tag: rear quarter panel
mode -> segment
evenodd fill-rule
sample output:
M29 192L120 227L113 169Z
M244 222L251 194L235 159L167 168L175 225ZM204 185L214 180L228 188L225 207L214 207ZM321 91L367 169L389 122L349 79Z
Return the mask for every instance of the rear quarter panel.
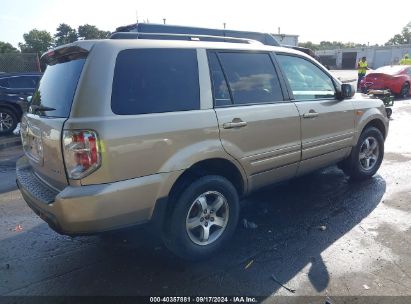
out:
M181 171L202 160L213 158L222 158L230 160L243 173L242 168L224 150L221 144L216 114L212 106L211 90L203 85L204 80L210 86L209 82L203 70L205 64L199 64L201 110L137 115L114 115L111 108L111 97L115 63L118 52L128 48L137 48L133 46L129 47L130 42L108 41L95 44L84 67L75 99L72 108L70 117L65 124L65 129L88 129L96 131L101 141L102 165L97 171L79 181L70 180L71 185L86 185L108 183L161 173ZM206 59L206 54L204 50L198 52L199 61Z

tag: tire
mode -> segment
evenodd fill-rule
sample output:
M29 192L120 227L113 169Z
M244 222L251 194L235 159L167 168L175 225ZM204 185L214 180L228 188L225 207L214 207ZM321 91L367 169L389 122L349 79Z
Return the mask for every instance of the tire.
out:
M16 127L18 123L17 115L11 110L7 108L1 108L0 106L0 136L10 134Z
M357 144L353 149L348 159L343 162L342 167L343 171L354 180L364 180L372 177L378 170L382 162L384 154L384 137L378 129L373 127L368 127L361 134ZM375 148L371 148L374 146L375 144Z
M404 99L408 97L409 95L410 88L410 84L407 82L405 83L404 83L402 87L400 92L399 97Z
M200 178L187 187L177 199L169 221L166 226L166 230L163 237L166 245L171 251L181 258L189 260L199 260L209 257L227 242L234 232L238 222L240 206L237 192L233 185L224 177L213 175L208 175ZM204 235L205 231L210 231L208 236ZM213 211L213 205L216 207Z
M390 118L392 114L392 109L390 108L386 108L386 113L388 118Z

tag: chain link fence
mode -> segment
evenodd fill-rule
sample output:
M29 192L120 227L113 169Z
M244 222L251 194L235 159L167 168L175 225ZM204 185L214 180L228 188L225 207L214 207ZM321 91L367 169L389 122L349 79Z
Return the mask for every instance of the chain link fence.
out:
M19 72L35 72L40 71L40 63L38 55L35 53L0 53L0 72L8 73Z

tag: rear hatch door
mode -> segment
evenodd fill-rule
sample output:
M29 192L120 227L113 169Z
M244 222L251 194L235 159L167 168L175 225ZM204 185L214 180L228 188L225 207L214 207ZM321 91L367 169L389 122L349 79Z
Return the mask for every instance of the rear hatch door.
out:
M57 190L63 189L68 183L65 171L61 142L63 126L70 114L72 104L78 83L88 52L88 51L76 46L71 46L52 51L43 55L42 60L47 63L47 67L38 87L33 96L28 112L23 116L21 127L21 133L24 150L36 175L45 182Z

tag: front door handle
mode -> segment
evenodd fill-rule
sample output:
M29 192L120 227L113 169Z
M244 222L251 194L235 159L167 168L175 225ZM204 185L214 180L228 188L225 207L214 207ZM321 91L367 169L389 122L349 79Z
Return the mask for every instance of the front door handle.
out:
M247 126L247 122L241 120L241 119L236 118L231 122L225 123L223 124L223 128L226 129L238 128Z
M305 113L303 114L303 118L313 118L318 117L319 114L313 110L311 110L307 113Z

